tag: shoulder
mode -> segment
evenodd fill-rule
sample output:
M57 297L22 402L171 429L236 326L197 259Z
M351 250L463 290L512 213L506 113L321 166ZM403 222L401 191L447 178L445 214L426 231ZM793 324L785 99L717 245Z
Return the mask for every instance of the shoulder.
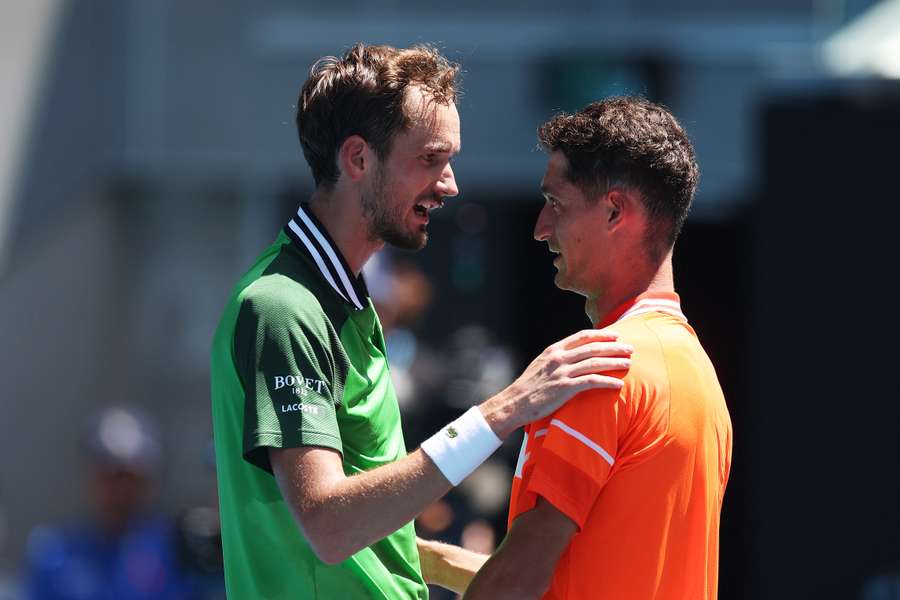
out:
M616 437L620 428L626 424L627 414L627 398L622 390L594 389L579 393L544 420L535 423L532 435L536 437L557 430L582 441L585 438L600 442Z
M580 423L589 425L606 426L611 421L626 429L633 420L649 410L658 410L667 406L669 383L662 342L657 334L645 324L644 320L636 318L614 324L607 329L618 333L619 341L633 346L632 365L630 370L606 374L622 378L625 384L621 390L595 389L580 393L557 411L554 416L568 423Z
M312 290L301 282L281 274L263 275L242 290L237 299L240 312L240 320L279 326L301 323L314 329L325 327L327 316L322 302Z
M620 340L633 346L632 365L624 378L624 386L620 393L631 428L647 440L654 440L668 431L672 394L671 366L670 361L672 350L686 343L691 336L683 321L662 313L650 313L622 321L609 328L619 333Z
M283 274L275 273L261 276L250 283L240 292L237 299L241 306L247 306L258 312L298 311L305 312L322 312L322 307L320 301L310 288L302 282Z
M619 340L634 347L632 357L632 366L624 378L627 390L644 389L648 386L661 385L668 385L668 370L666 364L667 350L675 344L683 343L683 327L677 320L667 315L648 314L629 319L608 328L619 334Z

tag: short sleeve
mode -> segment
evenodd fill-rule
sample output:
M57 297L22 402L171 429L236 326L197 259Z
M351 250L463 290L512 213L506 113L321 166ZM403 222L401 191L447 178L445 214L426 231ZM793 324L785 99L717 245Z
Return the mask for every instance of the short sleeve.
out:
M524 512L534 506L537 496L543 497L571 519L582 529L595 502L611 473L618 450L618 426L621 405L617 391L589 391L581 394L571 400L548 419L532 429L527 445L534 450L526 449L528 457L524 465L518 512Z
M340 374L335 368L331 336L324 314L319 318L312 318L278 302L264 302L257 299L244 301L239 312L235 336L235 360L245 392L243 453L247 461L271 473L267 449L318 446L343 451L336 414L343 387Z

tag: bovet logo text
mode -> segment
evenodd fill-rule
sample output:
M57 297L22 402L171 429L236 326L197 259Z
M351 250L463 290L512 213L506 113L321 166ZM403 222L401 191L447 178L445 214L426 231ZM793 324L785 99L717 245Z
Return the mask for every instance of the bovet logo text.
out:
M326 382L317 379L291 375L284 376L274 376L274 390L278 390L289 386L295 396L305 396L308 390L321 394Z

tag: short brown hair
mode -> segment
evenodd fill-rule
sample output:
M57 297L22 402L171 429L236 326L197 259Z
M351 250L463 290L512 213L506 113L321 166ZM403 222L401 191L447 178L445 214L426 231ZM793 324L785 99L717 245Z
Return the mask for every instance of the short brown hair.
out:
M404 111L405 91L410 84L423 86L438 103L449 104L455 100L458 65L451 63L431 46L416 46L406 49L357 43L340 58L331 56L320 59L312 67L308 78L301 89L297 107L296 121L298 133L305 157L312 170L316 186L332 184L338 180L337 152L343 142L352 135L359 135L371 145L381 159L389 154L393 135L410 125L410 118Z
M674 244L686 219L695 191L699 175L693 147L683 128L664 107L636 97L614 97L590 104L575 114L560 114L540 127L538 133L541 145L548 151L561 151L569 162L568 178L591 199L617 186L635 188L641 195L651 223L647 236L648 248L664 253Z

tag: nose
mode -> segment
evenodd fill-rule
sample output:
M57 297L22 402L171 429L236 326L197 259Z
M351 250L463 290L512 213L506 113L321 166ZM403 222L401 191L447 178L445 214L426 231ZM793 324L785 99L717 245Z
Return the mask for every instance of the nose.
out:
M548 203L545 203L540 212L536 221L533 236L536 241L548 241L552 231L552 222L553 212Z
M455 180L455 176L451 164L448 162L443 171L437 183L440 194L445 197L453 197L458 195L459 191Z

